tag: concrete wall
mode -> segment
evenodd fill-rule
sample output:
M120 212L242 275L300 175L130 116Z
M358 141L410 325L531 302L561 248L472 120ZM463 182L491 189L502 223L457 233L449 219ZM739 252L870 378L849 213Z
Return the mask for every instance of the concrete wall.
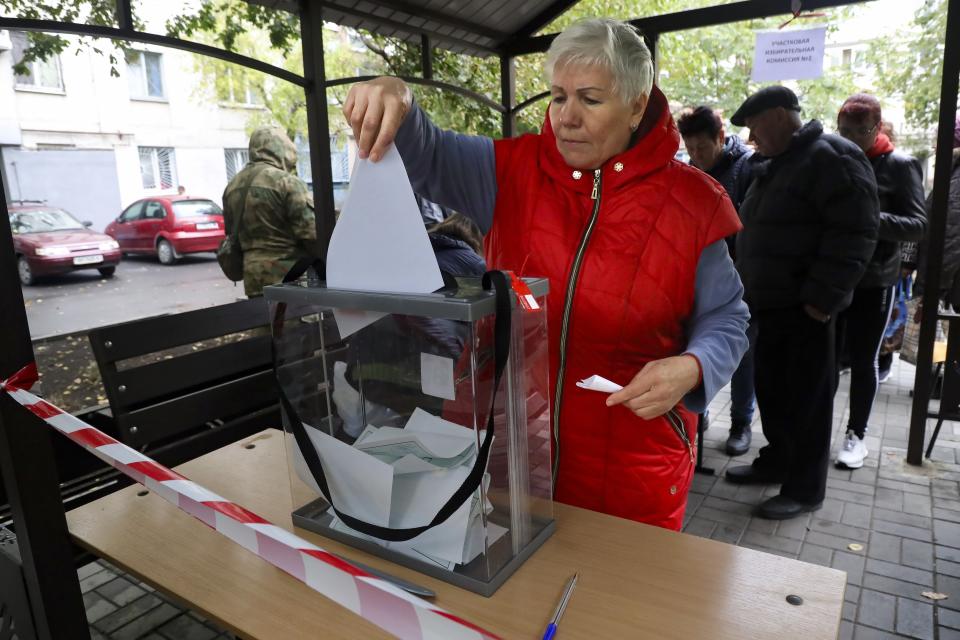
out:
M81 221L90 220L94 229L102 231L106 225L118 215L121 209L121 195L118 186L117 165L114 150L51 150L27 150L6 146L2 151L3 172L10 200L43 200L68 211Z

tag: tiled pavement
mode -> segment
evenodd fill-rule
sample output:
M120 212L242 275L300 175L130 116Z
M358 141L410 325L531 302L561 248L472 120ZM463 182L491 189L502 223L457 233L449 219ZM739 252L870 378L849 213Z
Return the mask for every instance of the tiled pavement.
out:
M712 426L706 434L705 463L718 471L716 476L697 475L690 497L685 528L688 533L844 570L849 576L839 638L861 640L895 638L919 638L929 640L960 640L960 450L960 424L945 423L932 462L918 469L904 463L914 368L897 360L892 378L880 388L867 439L870 454L865 467L855 471L830 470L827 498L822 509L804 517L778 523L750 517L752 506L777 489L727 484L720 474L731 461L721 450L729 424L729 393L725 389L711 405ZM185 611L168 599L100 561L81 568L80 577L93 639L203 640L232 637L194 613ZM834 442L839 442L846 424L848 379L844 377L836 400ZM764 441L758 424L754 424L755 440L750 452L731 463L748 463ZM937 603L921 595L924 591L948 594L948 598Z
M720 474L730 464L746 464L764 443L758 424L754 424L754 443L749 453L732 460L721 451L729 426L729 393L725 389L711 406L711 426L705 435L705 465L716 468L718 476L697 475L690 497L685 532L844 570L849 577L839 638L856 640L898 638L960 640L960 464L960 424L944 423L932 461L919 468L904 463L915 368L897 360L890 380L880 386L866 442L870 452L864 468L853 471L830 468L827 495L822 509L803 517L778 523L751 517L751 508L765 497L776 494L778 487L737 486L724 481ZM835 402L833 444L835 449L846 429L849 376L843 376ZM936 602L922 596L923 591L947 594L949 598Z

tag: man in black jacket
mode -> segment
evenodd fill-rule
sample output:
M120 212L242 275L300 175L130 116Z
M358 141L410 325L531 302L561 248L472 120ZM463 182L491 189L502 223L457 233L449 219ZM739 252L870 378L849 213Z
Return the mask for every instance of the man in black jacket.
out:
M781 493L757 506L757 516L781 520L820 508L825 495L835 382L835 315L848 305L876 245L879 222L878 190L871 165L856 144L824 132L818 121L800 122L798 98L788 88L776 86L760 90L745 101L731 119L733 125L748 126L759 153L769 159L756 167L755 178L739 211L745 225L737 240L737 263L758 328L755 362L757 398L767 443L752 465L728 469L727 480L738 483L782 483Z
M727 136L722 121L717 113L707 106L701 106L685 110L677 120L677 125L682 137L692 165L708 174L722 185L738 211L752 179L753 165L753 152L735 135ZM751 426L753 419L755 401L754 384L754 347L756 335L756 326L752 321L746 329L750 347L743 357L731 380L731 401L730 408L731 426L725 448L730 456L742 455L748 451L752 438ZM731 256L735 259L735 234L726 238Z

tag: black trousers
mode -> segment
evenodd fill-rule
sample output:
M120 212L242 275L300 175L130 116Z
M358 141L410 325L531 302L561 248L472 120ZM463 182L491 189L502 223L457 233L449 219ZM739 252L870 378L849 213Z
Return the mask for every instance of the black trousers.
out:
M832 421L835 378L835 321L821 323L811 318L799 307L757 311L758 334L755 357L755 385L763 432L769 444L761 449L753 463L757 468L785 475L780 494L804 503L819 503L825 495Z
M861 439L865 434L878 386L878 354L891 312L894 295L894 287L856 288L850 306L839 314L837 321L838 354L846 353L850 363L850 414L848 426Z

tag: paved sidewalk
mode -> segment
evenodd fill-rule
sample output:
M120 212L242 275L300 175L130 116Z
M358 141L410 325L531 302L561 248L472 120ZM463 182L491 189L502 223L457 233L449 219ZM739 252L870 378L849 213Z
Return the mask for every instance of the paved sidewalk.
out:
M764 442L758 423L754 425L754 442L749 453L732 460L722 450L729 426L729 390L724 390L711 406L711 426L705 436L705 464L717 469L717 477L697 475L690 497L685 532L847 571L848 580L840 639L910 638L960 640L960 466L956 455L960 446L960 424L944 423L932 461L919 468L905 464L914 367L896 360L891 379L880 387L866 440L870 452L864 467L853 471L830 468L826 501L820 511L780 523L750 517L752 507L766 497L778 493L778 487L739 486L725 482L721 475L726 466L749 463ZM833 451L844 435L847 420L849 376L843 376L835 402ZM923 596L923 591L947 594L949 598L935 602Z
M726 465L748 463L764 443L758 422L754 427L754 444L749 453L732 460L721 451L729 428L729 391L724 389L711 406L711 427L706 434L705 463L718 471L716 476L697 475L689 501L685 532L847 571L848 581L840 639L920 638L930 640L960 640L960 429L960 424L946 423L931 461L919 469L904 463L914 368L896 360L891 379L880 388L866 442L870 451L865 467L852 472L831 468L827 498L821 510L797 519L777 523L750 517L752 507L777 488L731 485L721 478ZM84 567L79 571L93 639L206 640L232 637L219 628L100 561ZM834 445L842 438L846 426L848 377L843 377L835 405ZM935 603L921 594L929 591L947 594L948 598Z

